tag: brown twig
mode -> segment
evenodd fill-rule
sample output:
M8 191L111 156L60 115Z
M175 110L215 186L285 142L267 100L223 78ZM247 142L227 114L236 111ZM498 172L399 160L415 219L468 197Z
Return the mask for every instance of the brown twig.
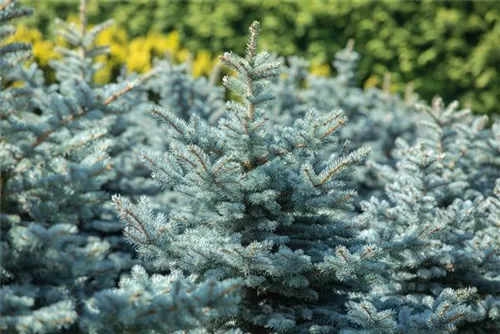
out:
M133 81L128 83L124 88L114 93L110 96L104 100L103 104L108 105L116 100L123 95L127 93L152 77L158 73L155 71L150 71L150 72Z

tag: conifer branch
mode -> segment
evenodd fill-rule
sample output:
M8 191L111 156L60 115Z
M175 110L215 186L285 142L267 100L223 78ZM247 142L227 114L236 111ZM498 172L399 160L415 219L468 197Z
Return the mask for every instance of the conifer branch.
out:
M343 126L346 122L344 119L340 119L340 120L323 134L320 138L322 140L334 132L339 128Z
M326 183L327 181L331 179L331 177L337 173L337 172L351 163L349 160L344 160L333 168L329 169L328 173L316 184L314 184L314 187L319 187Z
M195 155L196 158L202 167L205 172L209 172L208 171L207 167L204 161L200 155L200 154L197 149L193 146L190 146L189 149L190 152Z
M260 24L258 21L254 21L251 25L249 29L250 31L250 36L249 41L247 45L246 55L246 59L253 67L253 61L256 55L257 51L258 39L260 31Z
M1 4L0 5L0 11L6 10L4 9L6 8L11 4L12 4L14 0L3 0L5 1Z
M81 26L80 31L82 37L85 36L87 27L87 4L88 0L80 0L79 14L80 22Z
M153 240L152 239L148 233L146 228L143 222L129 209L124 206L122 201L120 197L114 195L112 199L117 208L117 210L120 214L121 219L124 221L129 221L126 217L131 217L136 224L137 225L129 225L132 227L140 230L142 235L146 238L148 244L153 244Z
M103 105L108 105L135 88L139 86L154 76L158 73L156 70L152 70L144 75L137 79L132 82L129 82L125 87L118 91L114 93L103 101Z

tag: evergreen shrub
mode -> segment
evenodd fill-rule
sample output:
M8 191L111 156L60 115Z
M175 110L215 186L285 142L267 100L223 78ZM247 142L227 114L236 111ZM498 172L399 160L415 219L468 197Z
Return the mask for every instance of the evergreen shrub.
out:
M0 0L0 123L0 221L1 225L0 330L5 333L494 333L500 331L500 128L499 123L436 97L429 103L409 90L404 99L381 88L361 89L355 80L361 58L351 40L335 55L336 76L326 78L309 73L309 62L297 56L285 58L259 50L260 23L252 23L245 53L224 52L219 61L229 70L220 87L218 66L209 78L191 76L188 64L176 64L170 59L155 59L151 71L140 75L123 70L115 81L99 84L94 79L110 49L96 42L97 34L113 23L109 21L90 27L87 23L87 0L81 0L79 24L58 21L58 34L67 42L57 51L63 56L49 63L55 74L55 83L47 83L36 62L23 66L31 54L30 44L4 42L15 30L11 21L32 13L15 0Z

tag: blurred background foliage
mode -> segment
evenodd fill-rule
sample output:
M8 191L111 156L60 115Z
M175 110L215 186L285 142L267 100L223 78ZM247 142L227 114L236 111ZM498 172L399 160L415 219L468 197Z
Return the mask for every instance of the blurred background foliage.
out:
M335 53L346 45L349 38L355 38L355 48L362 56L357 81L365 87L381 86L384 78L390 73L390 91L403 92L406 83L413 82L414 91L427 100L438 94L448 101L458 99L478 113L498 112L500 93L500 15L500 1L288 1L128 1L92 0L89 5L89 22L93 24L112 17L116 24L101 34L99 43L112 45L107 65L96 78L100 82L105 82L118 73L124 63L130 71L144 72L150 68L152 58L167 54L180 62L190 58L194 75L207 75L217 61L217 56L229 49L242 53L248 27L254 19L262 22L262 44L265 49L284 55L300 55L311 61L313 73L326 76L332 71L331 62ZM27 20L13 39L33 42L36 56L43 66L57 55L51 47L60 42L53 34L55 16L77 21L78 4L74 1L25 0L24 3L35 8L35 15Z

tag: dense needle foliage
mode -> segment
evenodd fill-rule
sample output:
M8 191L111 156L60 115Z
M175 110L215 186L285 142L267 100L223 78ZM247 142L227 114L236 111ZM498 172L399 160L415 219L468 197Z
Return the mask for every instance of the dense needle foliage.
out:
M175 65L168 59L157 59L151 72L139 76L124 69L117 81L98 86L93 78L109 48L94 45L96 37L111 21L87 28L86 0L80 2L80 26L59 21L59 33L67 42L59 52L65 56L51 63L58 82L48 85L36 64L21 66L30 55L30 45L0 43L0 198L1 246L0 331L7 333L448 333L492 333L500 330L500 125L436 98L428 104L409 91L404 100L379 89L361 90L354 81L360 56L351 40L335 57L336 76L325 78L308 73L308 61L297 57L284 58L259 50L260 24L253 22L244 56L226 51L219 59L232 73L221 80L227 91L216 84L218 70L208 79L191 77L185 64ZM0 39L14 32L11 21L31 13L14 0L0 0Z

